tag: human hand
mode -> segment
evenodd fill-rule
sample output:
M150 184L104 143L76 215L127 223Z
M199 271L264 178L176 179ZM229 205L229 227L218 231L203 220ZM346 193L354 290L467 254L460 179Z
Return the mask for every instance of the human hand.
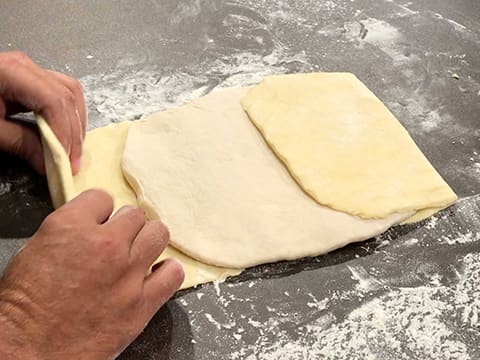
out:
M32 60L22 53L18 52L0 53L0 149L17 155L25 159L40 173L44 173L44 163L40 138L36 129L28 125L6 120L6 117L18 112L29 111L35 111L44 117L64 147L71 161L73 174L76 174L80 168L82 145L86 133L87 113L81 83L63 74L43 69L36 65Z
M0 283L0 358L5 359L111 359L118 355L144 328L157 310L170 298L183 282L184 274L181 266L176 260L165 260L150 275L146 275L149 268L166 246L169 238L168 229L159 221L146 221L144 214L138 208L124 207L109 219L113 207L111 197L102 191L91 190L83 193L47 217L37 232L8 266Z

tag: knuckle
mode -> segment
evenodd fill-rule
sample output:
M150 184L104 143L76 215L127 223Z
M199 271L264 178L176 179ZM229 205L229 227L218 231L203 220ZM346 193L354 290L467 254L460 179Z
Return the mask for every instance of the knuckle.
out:
M47 216L42 223L41 228L45 230L50 231L61 228L65 225L65 220L63 216L62 217L63 212L61 210L57 210Z
M141 209L136 207L128 208L124 215L130 223L145 223L146 220L145 215Z
M39 149L36 145L36 139L33 134L25 131L22 133L13 134L9 141L6 145L6 150L28 161L30 161L35 154Z
M20 68L25 61L26 60L22 60L22 55L18 55L20 54L16 52L10 52L12 53L7 53L2 55L0 58L0 64L2 69L5 70L12 71L10 72L15 73L19 71L19 66Z
M20 51L15 51L11 52L0 54L0 69L2 72L7 71L10 73L15 73L19 72L24 65L25 64L32 61L27 55Z
M131 302L138 305L142 303L144 299L143 292L143 284L140 282L134 282L136 283L131 283L131 290L130 295L129 297Z
M28 154L27 149L24 145L24 140L22 136L15 136L10 139L8 146L9 153L10 152L23 158L27 158L30 154Z
M84 93L83 87L80 81L79 81L75 79L71 78L71 87L74 93L80 94L80 95Z
M91 236L90 240L93 242L97 252L101 255L110 255L116 251L118 245L113 234L108 232L97 232Z
M62 102L63 103L69 105L75 102L75 97L72 91L66 87L64 87L62 92L59 97Z
M71 90L64 86L61 90L57 90L52 96L50 96L49 102L45 106L51 110L56 109L61 111L65 111L69 107L73 106L74 102L74 95Z
M84 194L90 196L94 198L96 202L101 203L107 203L112 205L113 207L113 197L107 192L101 189L90 189L84 192Z
M7 54L7 55L10 61L20 63L25 63L25 62L30 60L30 59L24 52L20 51L13 51Z
M80 82L80 81L76 79L63 74L61 74L62 76L62 81L64 85L65 86L76 95L81 94L83 94L83 87Z
M141 306L144 300L142 294L141 289L137 289L137 291L133 291L129 294L127 302L127 306L130 308L137 308Z

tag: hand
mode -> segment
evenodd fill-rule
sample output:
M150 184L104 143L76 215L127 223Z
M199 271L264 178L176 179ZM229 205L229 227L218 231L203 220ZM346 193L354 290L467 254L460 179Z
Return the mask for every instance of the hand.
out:
M108 219L112 211L112 198L102 191L91 190L83 193L47 217L37 232L8 266L0 283L0 358L6 359L47 359L111 359L118 355L144 328L157 310L170 298L183 282L184 275L181 265L175 260L165 260L147 277L148 269L167 244L169 238L168 229L159 221L147 221L139 208L125 207Z
M62 74L40 68L24 54L19 52L0 53L0 150L10 152L24 158L40 173L44 173L44 163L40 139L37 130L28 125L6 121L6 117L20 111L34 111L42 115L47 121L70 157L73 173L76 174L80 168L82 146L86 131L86 108L81 84L76 80Z

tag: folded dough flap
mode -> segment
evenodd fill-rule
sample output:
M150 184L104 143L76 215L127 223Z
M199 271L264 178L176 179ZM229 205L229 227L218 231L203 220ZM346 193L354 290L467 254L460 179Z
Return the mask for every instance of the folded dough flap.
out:
M70 200L77 195L74 183L70 162L67 154L60 142L46 121L42 116L37 115L37 122L40 132L43 150L45 166L50 194L53 206L57 208Z
M242 106L274 152L283 162L302 189L319 203L334 209L367 219L383 218L394 213L418 212L409 220L418 221L451 204L457 199L456 195L428 161L402 125L374 94L356 77L349 73L313 73L270 76L257 86L252 88L242 99Z

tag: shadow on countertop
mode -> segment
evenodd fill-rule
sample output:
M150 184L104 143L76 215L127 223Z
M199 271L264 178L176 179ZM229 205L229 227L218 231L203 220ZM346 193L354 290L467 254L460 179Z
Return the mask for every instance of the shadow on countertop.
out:
M27 163L17 157L1 152L0 153L0 239L25 238L30 236L36 231L43 220L53 209L51 203L46 179L36 173L29 167Z

